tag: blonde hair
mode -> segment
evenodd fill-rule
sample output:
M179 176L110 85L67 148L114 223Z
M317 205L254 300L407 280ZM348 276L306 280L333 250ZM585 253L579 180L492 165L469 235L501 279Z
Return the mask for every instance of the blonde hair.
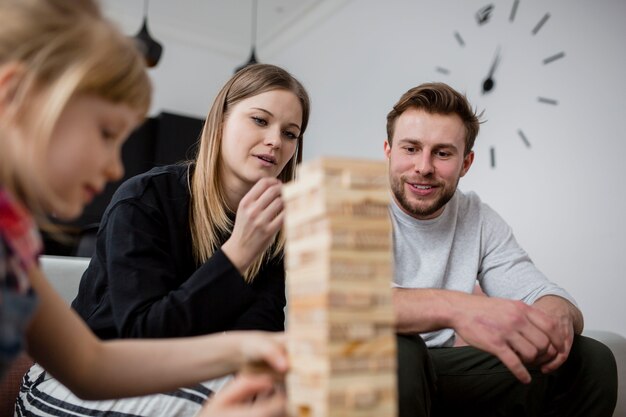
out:
M79 94L92 94L117 104L125 104L145 116L149 108L151 87L143 59L131 39L122 34L111 22L104 18L97 3L91 0L0 0L0 14L3 22L0 26L0 66L14 64L19 68L15 90L5 116L21 120L22 115L28 112L30 102L36 95L42 98L44 111L29 120L36 120L36 126L29 126L34 133L36 155L45 155L48 149L50 137L58 119L71 98ZM19 198L41 219L43 214L37 198L29 185L32 181L20 161L14 161L8 153L6 139L0 130L0 145L1 183ZM59 198L51 194L52 199Z
M193 250L196 261L202 263L211 257L221 244L223 237L232 233L233 221L229 216L226 200L224 186L220 177L221 167L221 145L224 122L232 106L245 99L272 90L286 90L295 94L299 99L302 109L302 123L295 154L277 177L285 183L295 178L296 166L301 162L303 147L303 135L308 124L310 105L308 94L300 82L283 69L272 65L264 64L257 64L246 67L235 74L224 86L215 99L207 117L200 139L200 144L193 174L190 180L191 197L190 222ZM260 254L245 272L244 277L247 282L251 282L257 274L265 261L281 254L284 247L284 236L280 231L273 243L265 252Z

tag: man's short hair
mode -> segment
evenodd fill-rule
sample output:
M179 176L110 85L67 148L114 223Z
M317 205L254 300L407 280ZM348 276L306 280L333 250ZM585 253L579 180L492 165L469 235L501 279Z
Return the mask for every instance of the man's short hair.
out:
M395 123L398 117L409 108L421 109L432 114L442 114L444 115L455 114L461 118L466 130L465 146L464 155L467 155L472 149L479 130L480 120L481 114L477 115L475 111L471 106L466 96L460 93L445 83L424 83L407 91L393 107L387 116L387 140L391 146L395 127Z

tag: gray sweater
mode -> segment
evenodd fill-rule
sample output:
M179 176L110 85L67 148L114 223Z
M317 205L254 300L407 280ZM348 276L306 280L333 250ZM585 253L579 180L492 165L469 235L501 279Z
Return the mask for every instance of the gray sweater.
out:
M517 243L510 227L495 211L485 204L472 192L465 194L458 189L439 217L429 220L418 220L408 215L392 200L390 213L393 225L393 236L395 263L394 286L402 288L439 288L472 293L477 280L485 293L490 296L520 300L530 305L544 295L556 295L575 303L574 299L563 289L550 281L534 265L528 255ZM428 347L451 346L454 342L454 329L444 329L422 334Z

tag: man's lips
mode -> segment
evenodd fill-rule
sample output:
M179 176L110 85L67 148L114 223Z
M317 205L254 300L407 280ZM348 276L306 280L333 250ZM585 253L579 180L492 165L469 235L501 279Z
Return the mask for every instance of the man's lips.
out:
M439 187L435 184L423 183L416 183L406 182L407 185L412 192L421 196L425 196L429 195L434 192Z

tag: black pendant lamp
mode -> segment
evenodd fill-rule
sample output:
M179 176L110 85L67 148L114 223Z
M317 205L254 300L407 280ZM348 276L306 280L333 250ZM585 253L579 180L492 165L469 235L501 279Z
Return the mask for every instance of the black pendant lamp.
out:
M162 45L151 36L148 30L147 17L148 19L148 0L144 0L144 14L143 23L141 29L134 37L137 45L144 57L146 62L146 66L149 68L155 67L158 63L162 54Z
M251 18L252 24L251 23L252 28L251 33L251 53L249 58L247 62L240 66L235 69L235 73L248 66L258 63L256 56L256 43L257 21L257 9L258 5L257 0L252 0L252 14Z

